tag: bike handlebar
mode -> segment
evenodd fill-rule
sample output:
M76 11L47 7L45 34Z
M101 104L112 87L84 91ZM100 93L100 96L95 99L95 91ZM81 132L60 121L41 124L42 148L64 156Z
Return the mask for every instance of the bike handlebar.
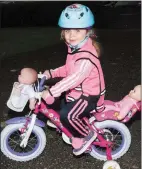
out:
M45 86L46 76L45 76L40 80L39 85L39 92L43 91L45 88Z
M47 79L46 75L40 73L39 75L38 73L38 78L34 85L35 91L38 92L42 92L45 88L46 90L45 83L45 82Z

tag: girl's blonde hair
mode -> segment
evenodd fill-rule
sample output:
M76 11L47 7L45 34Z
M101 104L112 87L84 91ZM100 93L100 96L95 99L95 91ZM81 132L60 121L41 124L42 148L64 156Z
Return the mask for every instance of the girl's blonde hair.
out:
M92 44L95 48L98 55L98 58L101 54L101 47L100 43L95 40L95 38L98 36L95 35L95 31L92 27L92 29L89 29L87 33L89 34L89 36L92 40ZM62 30L61 33L61 37L60 38L61 40L65 40L64 35L64 30Z

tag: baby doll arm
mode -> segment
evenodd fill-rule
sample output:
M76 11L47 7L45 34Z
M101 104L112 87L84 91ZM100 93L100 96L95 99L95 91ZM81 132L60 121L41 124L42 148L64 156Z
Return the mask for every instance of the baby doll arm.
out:
M120 112L118 116L116 117L120 120L122 120L128 113L134 104L136 104L136 100L133 99L128 96L124 97L120 102Z
M29 108L32 110L34 110L35 106L36 100L35 98L31 98L29 101Z
M36 100L35 96L35 92L32 86L33 85L29 85L27 89L26 90L27 93L29 97L29 107L32 111L35 107Z
M130 110L132 106L132 103L131 105L127 105L126 107L126 105L122 107L118 116L116 117L120 120L125 119L123 118L127 115Z

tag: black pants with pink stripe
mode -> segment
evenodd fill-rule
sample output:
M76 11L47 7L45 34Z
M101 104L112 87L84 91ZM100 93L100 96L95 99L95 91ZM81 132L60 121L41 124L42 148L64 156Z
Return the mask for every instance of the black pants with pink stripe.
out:
M75 137L79 137L81 138L86 136L87 135L88 135L89 130L88 128L82 119L85 117L89 118L90 116L90 111L95 109L98 98L97 97L93 97L93 100L91 97L87 97L82 95L78 100L71 102L65 102L64 100L61 106L61 109L59 113L60 113L60 119L64 127L68 129L73 135Z

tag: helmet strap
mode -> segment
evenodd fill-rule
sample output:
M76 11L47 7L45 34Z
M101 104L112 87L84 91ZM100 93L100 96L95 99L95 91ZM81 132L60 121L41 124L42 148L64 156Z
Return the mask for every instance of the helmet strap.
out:
M88 34L80 43L74 46L70 44L68 44L72 51L73 52L78 49L82 47L87 41L89 37Z

